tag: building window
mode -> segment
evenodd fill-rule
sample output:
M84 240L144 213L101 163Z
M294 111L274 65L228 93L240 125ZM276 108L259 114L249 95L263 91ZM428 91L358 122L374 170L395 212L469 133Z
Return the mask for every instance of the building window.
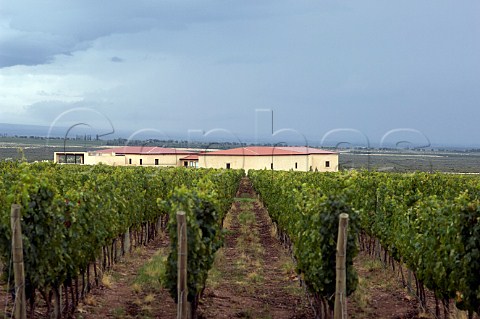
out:
M273 171L273 163L271 163L271 168Z
M326 168L330 167L330 161L326 161L325 163L325 167L328 167Z
M188 167L188 161L184 161L184 167Z
M129 164L132 164L132 159L129 159Z
M141 165L143 164L143 160L141 158L139 161L140 166Z
M297 162L295 162L295 169L299 168L298 167Z
M231 167L230 168L230 163L226 163L226 169L230 169Z
M159 159L155 159L155 165L159 165Z

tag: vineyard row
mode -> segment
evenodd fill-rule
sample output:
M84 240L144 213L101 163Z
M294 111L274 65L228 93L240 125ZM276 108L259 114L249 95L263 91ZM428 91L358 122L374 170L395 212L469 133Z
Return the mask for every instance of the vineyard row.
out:
M37 291L44 298L50 312L50 303L53 295L54 304L52 308L58 318L62 316L59 306L61 287L70 287L81 278L84 282L93 264L95 272L97 264L104 268L116 258L116 242L121 242L123 252L126 242L132 240L132 234L140 234L136 241L145 242L154 236L161 221L167 221L169 215L181 210L187 211L190 228L200 236L191 235L191 248L200 255L204 254L211 259L220 239L217 233L224 215L230 207L243 171L209 170L191 170L180 168L163 169L136 167L115 167L100 165L91 167L83 166L57 165L49 163L32 164L12 162L2 162L0 168L0 265L4 265L3 274L9 282L13 283L13 275L11 271L12 235L10 224L10 208L13 203L21 205L21 225L23 236L23 257L27 297L30 301L30 314L33 315ZM192 258L191 273L201 277L192 277L191 283L192 295L195 296L207 273L209 264L201 259ZM205 235L209 230L212 241L205 240ZM176 274L171 273L169 281L174 283Z
M480 313L480 178L476 176L420 173L402 174L357 171L334 173L259 171L248 171L254 187L267 207L272 219L291 244L299 272L313 295L318 297L320 305L333 304L331 297L335 290L335 239L339 213L348 213L350 217L347 253L347 289L350 294L357 286L357 276L352 266L357 249L357 234L363 234L379 240L381 244L394 259L407 265L414 273L418 281L434 292L436 297L443 301L454 299L458 308L468 310L469 314Z

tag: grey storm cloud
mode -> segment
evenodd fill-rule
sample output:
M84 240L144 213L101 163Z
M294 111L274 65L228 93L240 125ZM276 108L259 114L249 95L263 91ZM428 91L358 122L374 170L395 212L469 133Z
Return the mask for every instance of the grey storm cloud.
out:
M135 33L154 29L167 30L184 30L193 24L235 19L249 19L272 14L268 6L253 4L240 4L232 2L208 1L204 3L196 1L137 1L133 2L125 0L115 1L64 1L52 0L46 1L21 0L17 1L2 1L2 13L0 17L4 22L0 27L0 31L13 35L5 39L0 38L0 67L16 65L33 65L45 63L49 63L56 54L69 54L75 51L88 48L95 39L114 34Z
M127 1L109 2L77 1L70 2L58 1L22 1L6 2L2 4L4 18L9 22L3 24L4 31L14 35L8 39L0 39L0 45L2 49L2 58L0 66L9 66L19 64L29 65L34 64L48 63L56 54L67 54L80 49L87 49L95 39L115 33L122 33L135 32L156 27L160 18L156 12L138 2L133 16L131 8L127 8Z
M50 62L55 54L69 54L72 50L77 49L77 44L69 38L64 36L34 31L35 32L29 32L14 30L15 35L5 39L0 39L0 68L2 67L16 65L36 65Z
M480 134L476 129L480 113L480 40L480 1L466 0L461 4L448 0L405 1L397 2L376 0L360 1L278 1L168 0L164 1L32 0L0 1L0 121L26 121L45 124L70 108L93 107L110 118L117 128L141 129L147 127L185 132L190 129L227 128L235 132L251 134L255 127L255 109L272 108L275 115L274 129L288 128L318 138L328 131L345 127L358 130L378 141L385 132L399 127L416 128L435 141L474 143Z

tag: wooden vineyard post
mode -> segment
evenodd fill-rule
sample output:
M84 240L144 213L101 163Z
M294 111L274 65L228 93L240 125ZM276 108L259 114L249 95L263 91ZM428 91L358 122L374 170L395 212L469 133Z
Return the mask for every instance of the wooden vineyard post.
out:
M336 287L334 309L334 319L347 319L346 288L346 254L347 240L348 214L342 213L339 217L338 237L337 242L336 265Z
M411 293L413 292L412 287L412 272L409 268L408 270L407 281L407 287L409 292Z
M11 218L12 240L12 254L14 275L15 287L14 317L17 319L26 319L26 307L25 284L25 279L23 257L23 245L20 219L21 211L21 206L17 204L12 204L11 209Z
M122 255L126 255L130 253L131 244L130 239L130 229L128 228L125 233L124 236L124 243L123 248Z
M176 213L177 221L177 234L178 242L177 247L178 251L177 272L177 291L178 295L177 314L177 319L187 319L188 313L188 308L187 297L188 293L187 284L187 234L186 217L185 212L181 211Z

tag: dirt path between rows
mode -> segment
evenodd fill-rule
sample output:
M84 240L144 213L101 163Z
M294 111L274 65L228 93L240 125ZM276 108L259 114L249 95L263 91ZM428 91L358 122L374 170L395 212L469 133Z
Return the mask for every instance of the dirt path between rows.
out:
M203 318L313 318L313 314L304 293L295 276L293 263L285 250L273 236L267 212L258 201L248 179L244 178L241 183L234 206L229 213L224 224L228 230L225 246L219 253L217 258L215 278L209 282L199 309Z

